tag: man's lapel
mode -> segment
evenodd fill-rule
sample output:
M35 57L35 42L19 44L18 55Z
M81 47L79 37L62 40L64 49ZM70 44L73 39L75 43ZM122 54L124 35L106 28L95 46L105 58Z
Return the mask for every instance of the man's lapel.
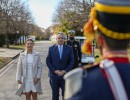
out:
M59 48L58 50L58 45L55 45L54 51L55 49L54 53L56 53L56 59L58 56L58 59L60 59Z

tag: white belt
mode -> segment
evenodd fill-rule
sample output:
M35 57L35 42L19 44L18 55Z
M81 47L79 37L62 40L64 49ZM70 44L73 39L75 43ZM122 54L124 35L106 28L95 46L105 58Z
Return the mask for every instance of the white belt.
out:
M124 86L119 73L115 66L113 61L106 59L102 61L101 60L100 66L103 70L104 69L106 75L110 86L112 91L115 98L115 100L128 100L128 99Z

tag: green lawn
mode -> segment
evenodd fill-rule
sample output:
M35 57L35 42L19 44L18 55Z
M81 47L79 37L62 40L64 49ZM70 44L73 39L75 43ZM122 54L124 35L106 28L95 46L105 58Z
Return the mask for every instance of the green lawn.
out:
M128 49L128 52L129 56L128 54L130 60L130 49Z
M95 49L95 56L98 55L99 55L99 58L96 58L96 62L98 62L102 60L101 53L100 55L99 49ZM128 49L128 53L129 55L128 56L130 60L130 49Z
M99 49L94 49L95 55L95 56L98 55L99 57L95 59L97 60L94 62L100 62L102 59Z
M24 46L26 45L10 45L10 47L8 48L13 49L24 49Z
M4 57L6 58L0 57L0 70L3 66L3 65L7 63L10 59L11 58Z
M0 68L2 68L4 64L8 62L11 58L5 57L0 57ZM24 45L10 45L9 49L24 49Z

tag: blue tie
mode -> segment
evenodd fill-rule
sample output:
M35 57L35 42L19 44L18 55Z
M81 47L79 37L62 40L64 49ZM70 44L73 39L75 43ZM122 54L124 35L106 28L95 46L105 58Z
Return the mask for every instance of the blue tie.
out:
M59 48L60 60L62 57L62 46L59 46Z

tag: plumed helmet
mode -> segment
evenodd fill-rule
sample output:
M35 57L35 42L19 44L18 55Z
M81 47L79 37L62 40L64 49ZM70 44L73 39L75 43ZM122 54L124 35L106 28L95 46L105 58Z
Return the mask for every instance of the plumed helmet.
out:
M85 24L84 29L84 36L88 38L87 39L82 48L82 51L87 54L89 53L90 55L91 51L91 46L90 46L92 42L94 37L95 37L95 31L98 30L107 37L118 40L123 40L130 39L130 7L130 0L96 0L96 1L93 8L91 10L90 17L89 21Z

